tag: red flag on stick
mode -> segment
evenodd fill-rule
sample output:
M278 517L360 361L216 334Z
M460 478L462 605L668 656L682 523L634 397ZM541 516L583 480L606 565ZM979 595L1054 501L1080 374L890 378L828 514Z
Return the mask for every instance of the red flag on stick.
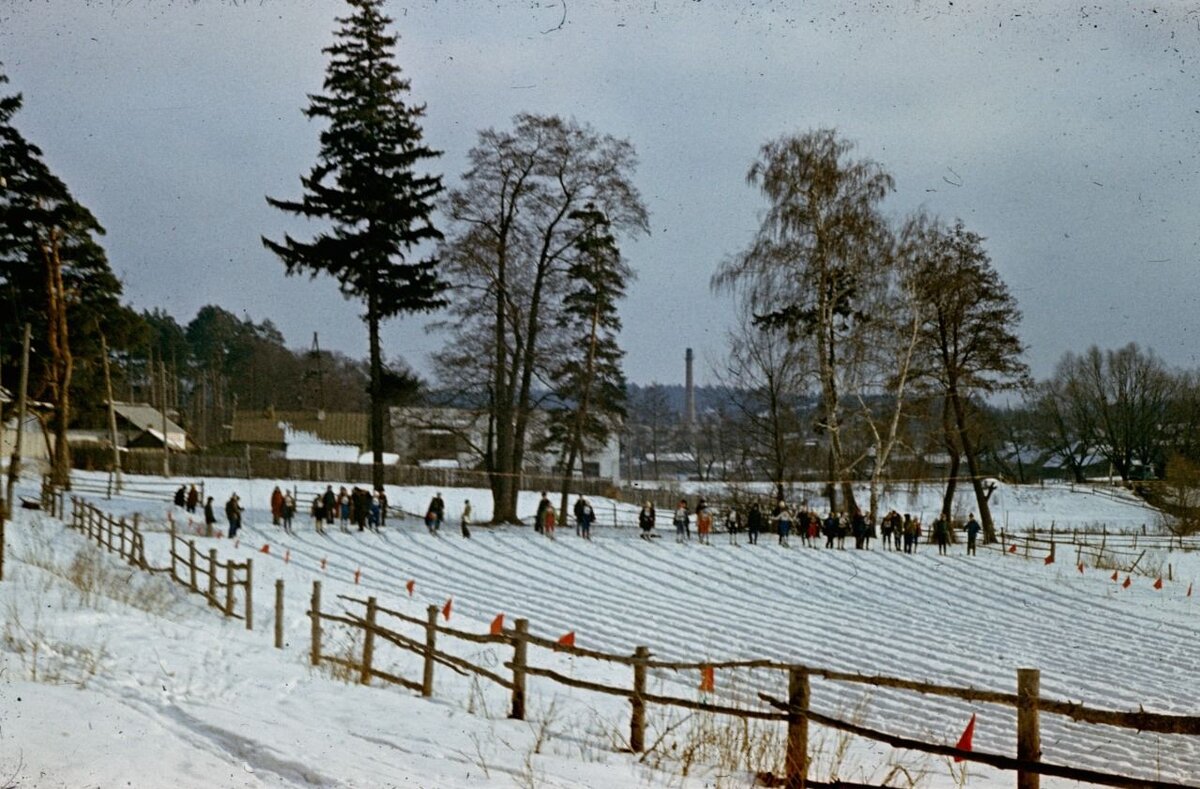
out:
M1122 588L1129 588L1130 585L1131 587L1131 577L1127 576L1123 584L1122 583Z
M1154 585L1153 583L1153 588L1160 591L1163 587L1163 582L1161 577L1156 579Z
M1078 565L1078 571L1081 575L1082 574L1084 573L1084 565L1081 561Z
M452 611L452 605L453 601L452 598L449 598L444 605L442 609L444 620L448 621L451 615Z
M713 666L705 666L701 668L701 680L699 686L699 690L703 692L713 692L715 689L715 674Z
M562 646L571 647L575 646L575 631L569 631L558 639L557 643Z
M415 580L409 580L406 584L406 589L410 597L412 597L414 592L415 584Z
M361 576L361 568L355 570L354 577L354 582L356 585L359 584Z
M1017 545L1013 544L1008 550L1009 553L1016 553L1017 551Z
M1044 563L1045 565L1049 565L1055 563L1055 559L1053 554L1045 556Z
M500 612L493 620L490 626L490 635L502 635L504 622L504 614Z
M973 735L977 716L973 714L955 747L960 750L971 752L973 749L972 745ZM955 756L953 761L958 762L964 761L963 757Z
M265 554L269 554L270 552L270 548L269 544L264 544L260 550L259 552Z
M1114 571L1111 577L1111 580L1115 582L1119 580L1118 571L1114 570Z

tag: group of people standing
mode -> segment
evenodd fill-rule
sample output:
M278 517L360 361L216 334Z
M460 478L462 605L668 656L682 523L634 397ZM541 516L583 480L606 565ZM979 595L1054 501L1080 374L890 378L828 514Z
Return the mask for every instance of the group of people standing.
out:
M549 538L554 539L558 518L558 514L548 497L548 493L543 491L534 517L534 528L537 533L543 534ZM576 535L585 539L591 540L591 527L596 518L595 512L590 502L584 496L578 496L572 508L572 513L575 519L576 527Z
M388 512L388 502L385 492L381 489L372 492L365 488L354 486L349 490L343 485L335 495L332 485L327 485L326 492L315 496L311 505L311 514L316 532L324 535L326 527L332 527L335 522L339 522L341 531L348 534L351 525L356 525L358 531L372 530L377 531L385 525ZM290 531L290 520L284 528ZM272 511L274 515L274 494L272 500Z

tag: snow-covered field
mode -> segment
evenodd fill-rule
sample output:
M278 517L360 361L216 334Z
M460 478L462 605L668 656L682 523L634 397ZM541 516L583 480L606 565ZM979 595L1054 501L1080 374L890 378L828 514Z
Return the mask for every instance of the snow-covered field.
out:
M310 622L305 614L313 580L322 580L325 610L363 610L335 596L378 597L380 604L416 617L453 597L452 625L482 634L497 613L528 618L533 633L552 638L574 630L579 646L626 654L645 644L660 658L687 661L759 657L997 690L1013 690L1018 666L1042 669L1042 694L1105 708L1199 714L1200 598L1186 595L1200 571L1197 553L1170 554L1176 580L1158 592L1142 577L1126 590L1099 570L984 551L970 559L957 546L947 558L923 544L918 555L780 547L767 536L758 547L729 545L722 534L709 547L640 540L627 529L604 528L606 512L631 515L624 506L596 501L602 518L590 544L563 528L553 543L528 529L475 527L470 541L458 535L457 515L468 497L479 521L490 515L486 491L442 490L451 520L436 539L415 518L391 523L383 532L317 535L303 516L291 538L269 523L270 480L205 480L206 492L221 503L236 489L250 510L238 544L195 537L198 549L255 561L255 632L217 615L201 598L96 554L84 538L41 513L22 511L9 527L5 580L0 583L0 786L571 786L749 786L753 775L719 748L722 720L650 707L647 742L658 746L645 761L619 751L628 732L628 703L531 678L529 722L507 721L507 691L439 667L432 701L397 687L361 687L307 666ZM1015 717L1007 708L879 690L871 693L813 680L814 709L898 734L953 745L971 713L977 713L976 749L1013 754ZM1200 739L1129 732L1042 715L1042 743L1047 761L1200 785ZM815 778L925 786L957 786L959 776L946 761L852 740L814 726ZM1155 516L1135 501L1060 488L1004 488L992 500L1015 523L1138 529ZM142 515L152 564L167 564L166 504L137 494L170 486L134 479L128 497L86 496L107 512ZM531 663L591 681L629 687L627 669L530 649ZM784 677L767 672L716 672L717 696L746 700L762 689L783 696ZM755 768L781 768L781 729L765 723L739 739L761 743ZM439 646L506 675L507 650L441 639ZM419 681L420 657L377 643L376 666ZM698 699L698 675L657 671L650 691ZM275 579L286 582L285 650L271 647ZM409 512L422 512L434 489L393 489L388 499ZM967 768L968 786L1011 786L1014 776L973 765ZM326 653L350 650L346 635L329 625ZM885 505L919 512L924 493ZM523 493L520 512L533 513L538 495ZM85 579L87 595L66 578ZM389 624L417 638L418 629Z

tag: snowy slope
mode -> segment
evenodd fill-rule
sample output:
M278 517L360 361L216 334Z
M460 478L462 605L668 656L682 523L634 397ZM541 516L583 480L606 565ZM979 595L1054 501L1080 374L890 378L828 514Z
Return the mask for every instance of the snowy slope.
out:
M77 700L26 682L29 658L5 651L4 709L15 695L39 701L0 721L0 775L23 753L25 778L47 769L51 786L134 775L121 764L136 761L111 731L136 731L164 755L179 785L521 785L531 769L542 786L678 785L679 780L614 752L627 725L627 703L532 679L530 705L549 733L542 753L529 757L539 725L505 721L506 693L439 669L434 701L422 701L406 690L345 686L305 667L309 620L303 615L314 578L323 581L325 609L336 610L336 594L367 597L415 617L453 597L453 625L482 633L496 613L529 618L533 632L550 638L574 630L580 646L627 653L644 644L662 658L688 660L761 657L1010 691L1018 666L1041 668L1043 694L1108 708L1200 713L1200 690L1194 682L1200 597L1186 597L1186 585L1200 574L1195 554L1172 555L1178 581L1157 592L1142 578L1126 591L1103 572L982 551L978 558L938 557L927 545L916 555L778 547L766 536L760 546L732 546L719 534L711 547L636 540L627 530L600 529L590 544L563 528L553 543L526 529L476 529L465 541L452 523L435 539L414 518L393 524L382 533L315 535L303 517L291 538L272 525L263 509L253 509L236 549L228 540L196 539L199 550L255 559L256 633L246 633L190 600L176 600L167 615L124 617L87 611L46 621L77 641L97 636L112 657ZM858 690L814 680L814 707L898 734L952 743L973 711L979 713L976 748L1012 754L1014 717L1008 709L885 691L863 696ZM1200 783L1200 741L1087 726L1044 715L1042 736L1046 760L1191 783ZM953 783L945 763L858 742L837 770L842 780L881 780L891 763L902 763L928 787ZM1062 490L1007 489L996 492L1030 511L1071 511L1098 521L1131 504ZM589 680L629 686L627 671L581 659L558 658L533 650L532 662ZM781 695L783 678L766 672L717 673L718 692L751 700L759 689ZM0 600L29 621L28 590L39 586L39 570L17 566L17 584L0 584ZM286 580L288 649L269 649L274 579ZM249 504L268 500L270 481L206 480L206 488L220 502L235 488ZM162 522L168 507L131 498L96 502L108 512L142 512L144 520ZM411 679L420 678L419 658L390 647L377 653L384 666ZM445 642L438 645L493 668L509 658L503 650ZM695 698L697 676L661 672L651 687ZM747 785L745 771L691 768L698 784ZM453 519L465 497L484 519L488 503L485 491L444 490ZM38 528L62 552L76 551L79 537L40 519ZM434 489L395 489L388 496L411 511L421 511ZM1011 785L1013 777L972 765L968 786ZM87 753L86 765L63 773L64 742ZM148 534L147 550L165 564L167 535ZM651 739L675 718L651 707ZM99 743L78 735L84 722L109 734ZM834 767L831 746L818 759L822 778ZM536 507L536 494L522 494L522 513ZM341 643L331 627L331 651Z

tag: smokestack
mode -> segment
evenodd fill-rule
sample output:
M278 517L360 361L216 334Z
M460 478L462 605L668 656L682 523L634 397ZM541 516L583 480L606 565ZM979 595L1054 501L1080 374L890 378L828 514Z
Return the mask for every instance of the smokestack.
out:
M685 393L684 424L690 427L695 424L695 405L694 390L693 367L693 352L691 348L687 348L685 355Z

